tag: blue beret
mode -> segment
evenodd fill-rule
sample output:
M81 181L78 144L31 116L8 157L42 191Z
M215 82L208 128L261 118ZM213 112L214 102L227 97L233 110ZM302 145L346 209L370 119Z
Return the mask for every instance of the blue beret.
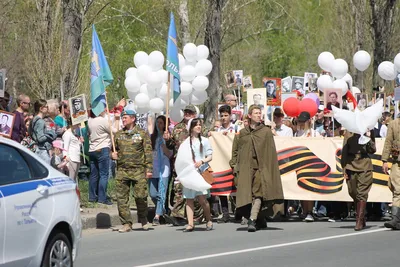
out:
M121 116L128 115L136 115L136 112L133 110L124 110L121 115Z

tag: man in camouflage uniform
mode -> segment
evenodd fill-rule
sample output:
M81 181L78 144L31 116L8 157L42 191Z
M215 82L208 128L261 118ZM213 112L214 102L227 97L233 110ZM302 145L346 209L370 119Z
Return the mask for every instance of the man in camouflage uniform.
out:
M152 150L150 138L146 132L136 125L136 113L132 110L125 110L122 114L123 129L117 132L115 136L116 147L118 152L112 153L112 158L117 161L118 170L116 180L116 186L118 210L120 219L123 226L119 231L120 233L131 232L133 222L130 211L129 200L130 188L133 187L133 194L137 207L138 218L144 230L148 230L148 220L147 222L148 206L147 199L148 195L147 186L148 182L147 178L151 178L152 174Z
M187 105L184 110L184 119L174 127L171 137L168 134L163 136L167 141L167 147L174 150L174 162L180 145L189 135L187 128L187 124L190 119L196 118L197 113L196 108L192 105ZM185 220L185 200L183 197L183 188L182 184L178 183L174 185L174 204L173 208L171 212L171 216L165 215L164 216L167 222L176 226L183 224L178 222ZM198 222L202 220L203 211L201 205L195 200L195 212L194 210L195 220ZM207 136L208 132L206 128L203 131L203 136ZM175 170L173 172L173 178L175 179L177 176Z
M389 174L388 170L389 168L388 163L389 159L392 163L389 178L388 185L393 194L392 207L392 220L385 223L384 225L386 228L390 228L394 230L400 230L400 118L397 118L389 123L388 129L381 158L383 162L383 169L384 173Z

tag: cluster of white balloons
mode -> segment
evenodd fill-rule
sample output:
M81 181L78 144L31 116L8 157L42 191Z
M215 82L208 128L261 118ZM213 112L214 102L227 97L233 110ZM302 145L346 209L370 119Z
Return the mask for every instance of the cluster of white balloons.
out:
M160 113L165 109L165 103L168 87L167 85L169 73L163 68L165 61L164 55L159 51L154 51L149 54L140 50L134 56L134 63L135 67L131 67L126 70L124 86L126 87L129 98L134 100L136 111L141 114L149 112ZM180 121L183 116L181 109L189 104L198 105L203 104L208 98L206 90L210 84L207 75L212 71L212 63L207 59L209 55L209 49L204 45L197 46L193 43L189 43L184 46L183 55L179 54L179 69L181 81L181 93L178 99L174 103L172 91L170 94L171 98L169 102L171 109L170 115L172 120L176 121ZM171 82L171 91L172 89L172 80Z
M341 89L344 96L347 92L349 87L352 88L353 81L351 76L348 72L349 68L347 62L342 59L336 59L332 53L328 52L322 52L318 58L318 63L321 69L327 72L330 72L335 79L334 81L330 75L322 75L318 78L317 83L318 88L322 91L330 88ZM353 63L356 69L360 71L365 71L369 66L371 62L371 57L368 52L362 50L355 53L353 57Z

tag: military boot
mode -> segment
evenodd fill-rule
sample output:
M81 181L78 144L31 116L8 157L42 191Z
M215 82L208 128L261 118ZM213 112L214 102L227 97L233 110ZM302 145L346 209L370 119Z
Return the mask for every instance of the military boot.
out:
M250 219L248 221L248 232L256 232L257 228L256 230L256 222L254 220Z
M129 224L124 224L122 228L120 230L119 228L119 233L123 233L130 232L132 230L132 226Z
M357 216L356 225L354 229L355 231L359 231L366 227L365 222L365 217L366 201L358 201L357 204L357 212L356 210Z
M384 225L386 228L390 228L394 230L400 230L400 207L398 207L392 206L392 220L388 222L385 222Z

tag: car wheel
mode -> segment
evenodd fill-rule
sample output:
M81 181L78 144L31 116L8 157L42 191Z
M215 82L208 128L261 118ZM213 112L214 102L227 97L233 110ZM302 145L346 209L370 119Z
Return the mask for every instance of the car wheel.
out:
M73 266L72 254L72 250L70 242L64 233L58 232L52 235L46 245L44 256L42 264L42 267L50 267L54 266L71 267Z

